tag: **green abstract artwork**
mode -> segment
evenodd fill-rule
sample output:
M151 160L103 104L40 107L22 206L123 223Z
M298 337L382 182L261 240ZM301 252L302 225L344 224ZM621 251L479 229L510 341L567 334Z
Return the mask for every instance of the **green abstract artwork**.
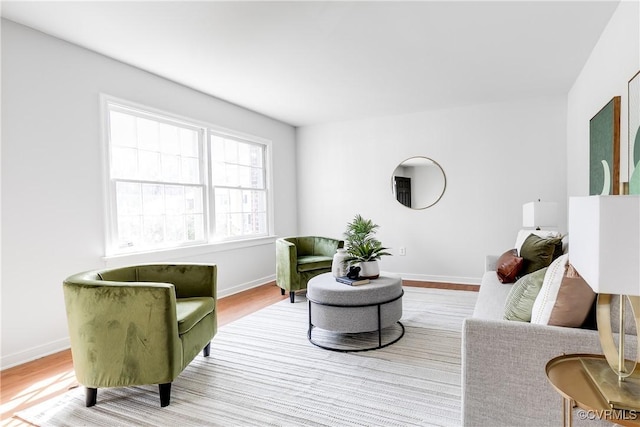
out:
M629 149L629 194L640 194L640 71L629 81L628 88L628 93L629 107L628 111Z
M590 140L589 195L606 195L619 193L619 165L620 159L619 155L620 133L620 96L615 97L590 120Z

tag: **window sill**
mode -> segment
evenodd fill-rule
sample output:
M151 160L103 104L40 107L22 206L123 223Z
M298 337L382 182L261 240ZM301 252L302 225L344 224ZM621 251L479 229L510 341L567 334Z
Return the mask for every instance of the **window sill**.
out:
M212 243L184 247L132 253L114 255L102 257L106 268L117 267L134 264L171 261L176 259L180 259L212 253L241 249L251 247L273 244L277 237L275 236L264 237L242 240Z

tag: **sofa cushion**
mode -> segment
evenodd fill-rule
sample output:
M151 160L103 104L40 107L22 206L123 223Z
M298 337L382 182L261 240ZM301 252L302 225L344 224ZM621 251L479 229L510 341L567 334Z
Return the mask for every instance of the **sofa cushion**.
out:
M297 260L297 268L298 272L302 272L315 270L320 269L331 269L332 263L332 257L312 255L307 256L299 256Z
M531 318L533 305L542 287L547 267L522 277L513 285L505 302L504 317L505 320L510 320L526 322L530 322Z
M331 238L319 237L315 237L314 250L314 255L333 256L336 252L337 247L341 246L341 242Z
M499 281L495 271L486 271L482 277L481 284L473 314L474 318L494 320L503 320L505 301L513 285L511 284L503 284Z
M193 297L191 298L178 298L176 301L176 310L178 325L178 333L181 335L187 332L208 314L214 311L215 305L214 297Z
M309 256L314 255L315 251L315 238L311 236L304 236L300 237L297 237L293 243L295 244L297 252L297 257L304 256Z
M579 327L583 324L589 313L596 295L586 282L569 263L569 255L565 254L554 261L547 270L542 287L533 306L531 323L570 327Z
M499 280L503 283L513 283L521 270L523 263L523 258L518 256L516 249L511 249L500 256L496 264L496 272Z
M213 266L209 266L198 264L144 264L136 267L137 273L137 281L144 282L170 283L174 285L177 298L183 298L209 296L214 296L215 293L214 288L215 284L216 270Z
M531 233L523 243L519 254L524 260L521 275L523 276L548 266L552 263L554 254L558 246L561 245L561 238L557 237L551 238L544 238Z

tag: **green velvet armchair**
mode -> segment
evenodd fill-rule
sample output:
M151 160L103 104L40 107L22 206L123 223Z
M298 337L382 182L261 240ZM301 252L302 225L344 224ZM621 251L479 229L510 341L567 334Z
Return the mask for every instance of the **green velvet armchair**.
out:
M344 247L344 241L324 237L304 236L302 237L292 237L277 239L276 244L276 281L281 290L283 296L288 291L291 303L295 302L295 291L306 289L308 281L312 278L320 274L331 271L333 256L338 248Z
M172 382L202 349L204 357L209 356L210 342L217 330L216 293L217 265L191 264L148 264L86 272L71 276L63 282L63 288L74 368L78 382L86 387L86 406L96 405L98 388L158 384L161 407L169 405Z

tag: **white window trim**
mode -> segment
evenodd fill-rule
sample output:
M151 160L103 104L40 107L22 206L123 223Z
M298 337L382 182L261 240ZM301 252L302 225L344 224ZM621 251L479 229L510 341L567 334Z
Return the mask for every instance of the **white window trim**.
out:
M159 249L151 251L137 252L107 256L101 257L107 268L124 266L132 264L169 261L173 261L177 259L200 256L215 253L247 248L274 244L278 236L271 235L263 237L221 242L187 246L165 249Z
M273 197L272 141L252 134L233 130L214 124L190 118L106 94L102 93L99 96L101 118L100 122L102 146L102 163L104 215L105 255L103 259L108 266L124 265L127 263L148 262L194 256L211 253L275 243L274 226L275 228ZM192 128L195 126L203 131L202 154L203 158L201 170L206 189L205 193L206 213L208 223L206 226L207 242L187 243L176 247L127 252L117 252L115 242L117 238L115 224L116 218L115 205L112 195L110 172L110 153L108 120L109 104L116 104L126 110L128 108L144 114L164 116L174 121ZM265 188L267 196L268 233L263 236L247 236L213 242L211 222L214 214L211 201L213 186L210 179L209 132L264 145L265 179Z

